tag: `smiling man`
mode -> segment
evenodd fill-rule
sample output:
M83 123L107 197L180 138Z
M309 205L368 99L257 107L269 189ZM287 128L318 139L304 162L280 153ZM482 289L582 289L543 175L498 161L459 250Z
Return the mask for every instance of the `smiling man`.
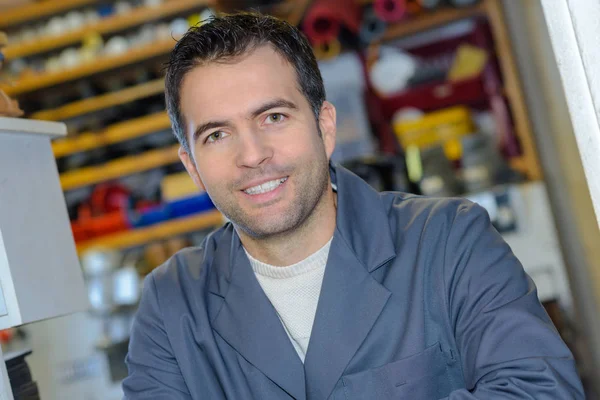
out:
M538 300L535 287L482 208L463 199L434 199L399 193L377 193L364 181L329 161L335 147L336 115L334 106L326 101L322 79L310 46L299 30L277 19L254 14L236 14L216 18L184 35L173 50L166 80L167 105L174 131L181 143L180 158L199 189L206 190L217 207L231 222L212 234L198 247L181 251L146 278L141 303L133 326L127 363L130 372L123 384L126 399L362 399L583 399L583 393L571 353L560 338Z

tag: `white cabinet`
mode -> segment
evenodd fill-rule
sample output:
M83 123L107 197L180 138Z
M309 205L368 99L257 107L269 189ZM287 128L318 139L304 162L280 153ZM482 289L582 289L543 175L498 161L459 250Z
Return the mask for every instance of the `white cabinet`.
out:
M70 226L65 202L51 145L51 138L66 135L66 126L61 123L47 122L0 117L0 329L6 328L87 309L88 303L82 275Z

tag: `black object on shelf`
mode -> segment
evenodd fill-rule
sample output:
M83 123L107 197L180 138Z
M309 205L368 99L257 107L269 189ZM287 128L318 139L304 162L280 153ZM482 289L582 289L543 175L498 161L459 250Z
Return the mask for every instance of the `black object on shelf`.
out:
M376 155L378 156L365 157L343 163L344 166L363 179L378 191L394 191L405 192L409 191L407 177L403 158L397 156L387 155Z
M4 355L4 359L6 366L13 394L14 400L40 400L37 384L33 381L31 372L25 358L33 352L30 350L23 350L23 351L8 353Z
M452 163L446 156L443 147L440 145L421 150L421 155L423 175L419 184L419 188L422 195L434 197L451 197L459 195L462 191Z

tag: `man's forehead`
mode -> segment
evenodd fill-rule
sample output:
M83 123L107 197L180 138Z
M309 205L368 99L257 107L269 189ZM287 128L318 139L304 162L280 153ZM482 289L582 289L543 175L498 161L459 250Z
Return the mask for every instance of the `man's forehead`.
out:
M204 61L198 61L191 71L204 68L217 69L227 69L227 67L234 68L242 65L247 67L250 64L257 64L264 60L268 60L268 65L276 67L280 67L285 69L289 68L291 72L295 69L290 61L285 57L269 43L260 45L247 47L241 54L230 56L225 56L212 58Z
M296 72L290 63L268 46L262 46L250 54L233 62L222 63L214 62L196 66L185 75L181 87L181 94L182 108L185 108L186 103L194 102L204 98L212 103L220 98L235 98L232 100L241 100L250 94L258 96L294 96L302 95Z

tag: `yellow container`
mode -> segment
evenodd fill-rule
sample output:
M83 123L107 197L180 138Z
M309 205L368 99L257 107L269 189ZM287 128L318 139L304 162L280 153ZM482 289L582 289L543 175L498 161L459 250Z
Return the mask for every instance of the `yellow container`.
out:
M164 177L161 183L161 192L163 201L172 201L198 194L200 193L200 191L186 171L168 175Z
M398 140L404 149L410 146L416 146L421 149L437 145L442 145L447 150L446 155L451 159L456 159L460 156L457 152L456 148L456 144L460 142L460 137L475 132L475 127L473 123L469 109L463 106L456 106L428 113L419 119L399 121L394 124L394 130Z

